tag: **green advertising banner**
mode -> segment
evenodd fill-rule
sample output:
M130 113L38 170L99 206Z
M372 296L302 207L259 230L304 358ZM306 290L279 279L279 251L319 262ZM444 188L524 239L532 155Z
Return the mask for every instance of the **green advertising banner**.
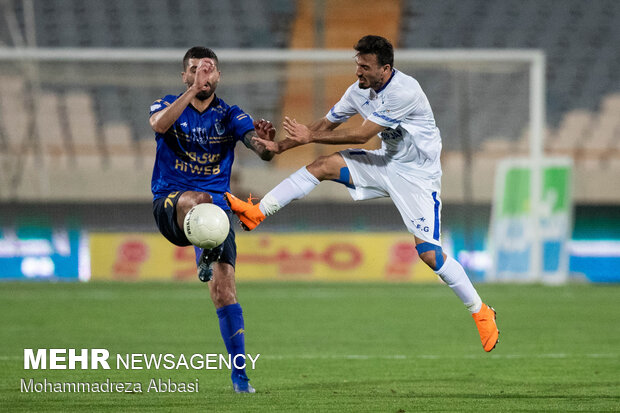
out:
M535 167L529 159L507 159L499 162L495 185L495 196L490 228L490 247L493 264L487 278L491 280L562 282L566 280L568 271L568 256L567 245L572 229L572 164L569 158L548 158L540 165ZM535 198L532 188L540 188L539 196Z

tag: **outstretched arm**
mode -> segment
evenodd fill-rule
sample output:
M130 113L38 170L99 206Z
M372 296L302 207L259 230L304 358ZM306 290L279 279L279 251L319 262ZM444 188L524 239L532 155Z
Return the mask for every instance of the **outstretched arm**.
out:
M274 143L273 141L275 137L276 131L271 122L261 119L261 120L253 122L255 128L254 131L249 131L244 135L243 140L244 144L258 154L260 158L266 161L270 161L276 153L267 147Z
M296 140L287 137L286 139L278 142L268 141L255 137L253 140L267 147L271 151L277 154L304 144ZM335 129L342 124L338 123L334 123L323 117L313 122L306 127L312 131L330 131ZM285 117L285 122L289 118Z
M324 131L333 130L342 124L340 123L334 123L330 121L325 117L323 117L307 125L308 129L312 130L313 131Z
M294 119L286 117L284 123L284 128L288 135L289 139L294 141L301 145L309 143L338 144L363 144L385 129L385 127L377 124L366 119L361 126L352 128L333 130L314 130L307 126L299 123Z

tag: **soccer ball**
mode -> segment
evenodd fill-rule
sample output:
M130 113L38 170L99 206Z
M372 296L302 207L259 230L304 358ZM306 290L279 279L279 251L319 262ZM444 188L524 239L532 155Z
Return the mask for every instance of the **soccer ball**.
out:
M184 221L184 231L187 238L193 245L206 249L212 249L222 244L228 235L230 227L228 216L220 207L211 203L204 203L194 206L186 215Z

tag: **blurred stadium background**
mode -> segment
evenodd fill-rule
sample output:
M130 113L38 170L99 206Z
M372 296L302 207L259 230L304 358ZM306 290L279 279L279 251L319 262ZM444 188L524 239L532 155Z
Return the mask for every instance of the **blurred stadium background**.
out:
M0 39L0 279L195 279L192 251L172 248L156 231L151 210L150 180L155 144L147 119L149 106L157 97L182 91L180 59L187 48L196 44L211 47L220 55L223 78L217 94L258 118L271 119L278 127L286 114L305 122L324 115L353 80L352 46L363 34L379 34L391 39L397 48L395 66L417 78L428 95L443 137L443 221L445 246L464 264L474 281L485 281L491 264L489 236L496 167L503 158L530 154L531 79L527 64L510 62L411 62L398 59L408 49L425 52L491 50L500 55L526 50L542 51L546 60L544 156L570 158L572 166L572 203L568 203L568 273L572 280L620 281L620 26L620 2L613 0L452 0L430 1L406 0L385 2L321 0L216 0L149 0L1 0ZM328 182L305 199L285 209L252 235L239 235L240 257L238 279L339 279L436 280L417 260L398 213L389 202L352 203L345 189ZM297 149L265 164L242 146L237 152L233 192L261 196L282 178L319 155L329 153L337 148L317 145ZM334 62L252 60L254 56L297 50L342 50L346 59Z

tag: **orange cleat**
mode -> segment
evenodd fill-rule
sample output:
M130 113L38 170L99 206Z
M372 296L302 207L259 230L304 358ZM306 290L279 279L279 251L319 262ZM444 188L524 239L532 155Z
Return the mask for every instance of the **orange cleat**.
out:
M265 216L261 211L258 204L252 204L252 197L248 198L248 202L243 201L230 193L226 192L225 195L225 199L231 209L238 217L244 230L250 231L257 227L265 218Z
M481 342L483 347L486 352L493 350L498 342L499 332L495 321L496 317L496 313L493 308L483 303L479 312L472 314L473 317L480 335Z

